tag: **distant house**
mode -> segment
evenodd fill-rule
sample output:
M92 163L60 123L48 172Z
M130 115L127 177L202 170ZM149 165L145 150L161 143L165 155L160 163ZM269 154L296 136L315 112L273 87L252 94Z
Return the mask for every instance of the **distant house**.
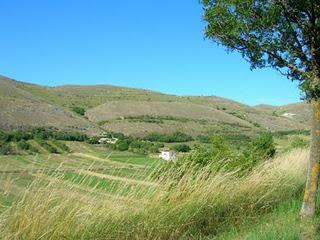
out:
M101 144L106 144L104 143L112 144L116 144L118 140L118 139L113 137L111 138L101 137L103 138L101 138L97 141Z
M176 157L176 153L174 151L167 149L164 150L163 149L159 155L159 158L167 161L171 161L175 159Z
M282 116L284 117L291 118L295 118L293 117L297 114L291 113L283 113Z

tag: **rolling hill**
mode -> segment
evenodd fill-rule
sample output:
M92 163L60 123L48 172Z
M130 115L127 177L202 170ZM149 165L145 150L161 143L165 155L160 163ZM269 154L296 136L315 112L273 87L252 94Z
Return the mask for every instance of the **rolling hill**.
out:
M90 135L96 135L104 131L112 131L141 136L151 132L167 133L181 131L194 135L214 133L233 134L245 134L250 135L266 129L273 131L296 130L309 130L310 107L304 103L299 103L282 106L275 106L261 105L252 107L232 100L214 96L201 97L193 96L177 96L164 94L147 90L106 85L84 86L70 85L55 87L48 87L16 81L5 77L0 77L0 129L7 130L28 127L49 127L64 130L85 132ZM81 116L72 111L76 107L85 109L85 115Z

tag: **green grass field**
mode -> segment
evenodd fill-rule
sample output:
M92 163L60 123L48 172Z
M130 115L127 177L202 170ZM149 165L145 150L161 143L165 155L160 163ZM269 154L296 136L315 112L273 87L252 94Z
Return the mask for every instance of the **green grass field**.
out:
M150 180L150 174L161 161L147 156L126 152L111 151L103 147L79 142L66 142L72 153L54 154L43 153L31 155L0 156L0 239L220 239L300 239L301 234L313 236L316 228L309 226L301 231L298 215L301 200L308 150L298 150L278 156L274 161L260 165L250 175L238 178L235 173L219 173L209 174L205 179L201 176L184 178L177 182L167 179L163 181ZM312 226L316 226L319 221L315 219Z
M79 185L83 191L91 189L93 187L104 192L114 192L118 188L124 184L128 184L128 189L132 186L140 185L145 186L151 185L143 181L152 172L152 167L159 163L159 160L143 155L134 154L129 152L123 152L111 151L103 147L99 147L84 143L74 142L66 142L72 153L54 154L48 154L45 150L38 146L39 154L31 155L27 154L19 155L7 155L9 156L0 155L0 199L2 206L8 206L15 199L19 198L22 193L32 184L34 180L40 178L48 181L52 178L57 178L71 184ZM3 212L4 208L0 206Z

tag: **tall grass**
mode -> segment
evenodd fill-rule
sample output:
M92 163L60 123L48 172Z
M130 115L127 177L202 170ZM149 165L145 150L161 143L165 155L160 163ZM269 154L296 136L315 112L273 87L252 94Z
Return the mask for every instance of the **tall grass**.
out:
M29 186L19 199L0 216L0 239L7 239L201 239L215 235L221 231L227 226L239 226L248 218L254 219L271 210L281 201L295 197L300 194L303 186L307 154L307 150L298 150L261 164L248 174L240 177L236 172L208 172L204 171L195 176L191 170L178 180L162 179L147 188L139 186L132 188L123 196L123 189L127 189L127 182L112 195L83 184L66 182L59 176L44 176L39 174L38 179Z

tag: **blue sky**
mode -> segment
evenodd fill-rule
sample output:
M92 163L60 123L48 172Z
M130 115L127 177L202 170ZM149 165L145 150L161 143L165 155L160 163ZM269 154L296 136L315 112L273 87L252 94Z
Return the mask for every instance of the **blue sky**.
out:
M201 18L202 10L198 0L125 0L119 1L99 0L0 0L0 19L0 74L23 81L52 86L67 84L109 84L150 89L167 93L181 95L215 95L229 98L252 105L263 103L278 105L299 101L300 94L295 84L271 69L250 71L249 66L238 53L227 53L222 46L217 46L203 37L204 23Z

